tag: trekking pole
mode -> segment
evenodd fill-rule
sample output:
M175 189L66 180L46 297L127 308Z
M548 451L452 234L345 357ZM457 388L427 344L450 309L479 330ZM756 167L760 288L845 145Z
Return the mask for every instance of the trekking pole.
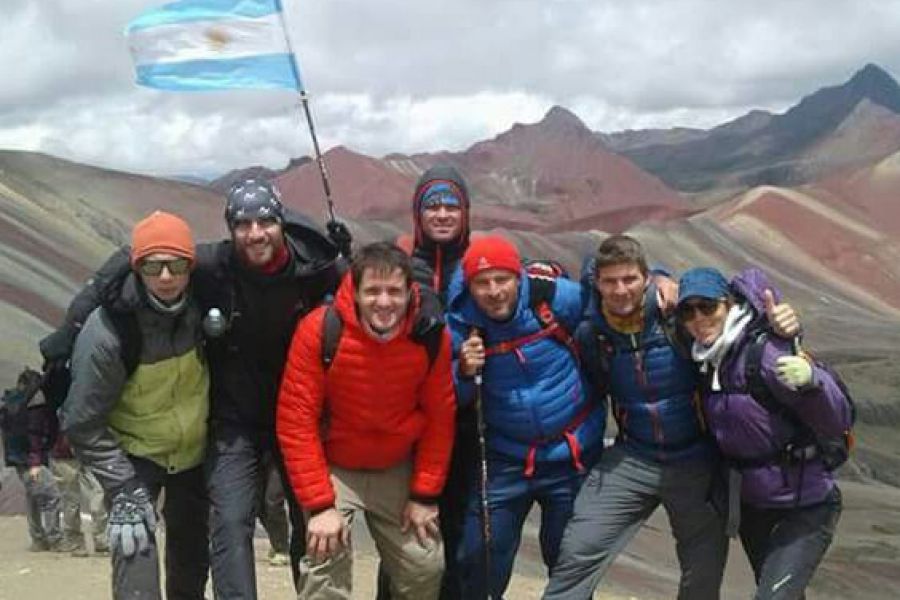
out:
M309 98L300 77L300 73L296 58L288 32L281 0L276 0L279 15L285 40L290 58L290 63L297 81L300 85L299 96L314 148L315 158L321 177L325 196L329 222L334 223L336 219L334 209L334 203L331 196L331 188L327 170L317 137L309 105Z
M485 557L485 567L487 598L493 598L490 591L491 583L491 549L492 541L490 517L488 501L488 469L486 443L486 429L483 408L483 376L480 369L474 376L475 392L475 406L480 457L480 497L482 524L482 529Z

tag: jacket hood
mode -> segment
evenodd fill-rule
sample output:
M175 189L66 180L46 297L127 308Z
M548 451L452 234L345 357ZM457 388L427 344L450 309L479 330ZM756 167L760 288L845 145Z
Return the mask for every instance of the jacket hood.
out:
M334 305L346 327L357 329L362 329L356 305L355 288L351 275L348 271L343 277L336 293L334 301ZM411 286L411 299L405 316L405 320L400 335L410 335L415 321L414 316L418 313L421 302L419 284L414 282Z
M761 315L765 314L765 297L764 292L767 288L772 291L776 303L782 302L782 295L779 289L774 286L766 273L756 267L743 270L734 277L730 283L730 287L739 298L749 302L757 314Z
M452 252L457 255L461 255L469 244L470 228L470 199L468 189L464 179L457 169L452 166L444 164L438 164L426 170L418 180L413 197L413 218L415 234L414 247L424 249L431 253L435 251L437 244L425 238L422 228L420 207L425 189L431 184L437 182L444 182L449 184L457 191L462 203L462 227L459 237L455 240L441 245L445 252Z

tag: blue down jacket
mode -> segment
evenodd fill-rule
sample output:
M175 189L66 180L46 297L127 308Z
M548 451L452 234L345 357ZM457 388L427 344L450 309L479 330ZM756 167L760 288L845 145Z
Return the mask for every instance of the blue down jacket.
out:
M642 331L634 334L623 333L613 328L602 313L598 294L594 291L586 311L586 318L576 333L576 339L591 380L601 384L606 379L619 431L616 443L650 460L666 462L709 457L715 454L704 426L698 391L700 381L696 367L687 350L687 343L675 338L675 331L667 335L658 309L655 285L650 284L645 293Z
M488 356L483 373L483 401L487 431L487 445L490 450L512 458L524 460L527 475L530 467L539 469L542 461L570 461L578 465L581 455L595 456L602 446L606 415L605 403L599 400L580 371L578 359L567 346L553 337L538 337L512 351ZM488 348L497 344L540 333L542 326L529 304L530 282L523 270L520 277L517 306L511 319L501 322L490 319L481 312L463 284L460 271L449 289L448 322L451 330L455 358L462 343L474 328L481 330ZM574 331L583 313L584 304L580 286L571 280L558 278L551 307L556 320L569 332ZM455 362L454 373L459 404L464 407L474 401L474 381L460 376Z

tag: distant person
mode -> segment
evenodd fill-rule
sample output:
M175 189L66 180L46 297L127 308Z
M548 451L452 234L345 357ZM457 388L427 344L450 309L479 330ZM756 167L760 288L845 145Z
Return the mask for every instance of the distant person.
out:
M717 450L707 431L698 399L700 377L688 350L687 338L663 307L642 246L629 235L614 235L601 242L585 276L591 292L585 320L579 327L576 336L586 374L593 387L607 390L618 429L616 440L589 475L578 496L571 521L566 528L559 559L543 596L546 600L588 600L616 558L660 504L665 508L674 535L681 574L678 596L681 600L718 599L727 553L727 541L721 516L707 500L718 462ZM794 312L781 317L782 306L777 314L789 327Z
M91 472L75 459L65 436L60 435L52 449L50 467L61 494L62 504L62 521L64 538L71 543L73 556L83 557L88 556L82 524L82 512L88 513L91 518L91 532L94 553L106 554L109 550L106 532L107 524L107 514L105 506L103 488Z
M455 409L452 378L449 335L440 327L430 331L426 340L415 334L414 323L420 304L420 288L413 284L410 260L399 248L387 243L375 243L359 250L335 297L333 306L318 308L300 322L293 337L277 404L277 434L292 488L307 514L307 554L301 564L298 598L351 598L352 574L351 526L356 517L365 517L390 580L392 598L409 600L436 600L439 596L444 555L439 530L438 497L443 489L452 446ZM322 356L327 347L334 349L330 356Z
M5 390L0 407L0 429L3 438L5 465L15 469L25 488L26 515L31 543L28 549L33 552L49 551L66 552L74 550L73 542L64 538L60 525L60 492L49 469L49 452L54 434L56 418L40 390L41 373L26 367L19 375L15 388Z
M584 476L601 454L606 417L605 404L584 378L571 337L584 312L580 284L560 277L539 303L539 288L550 284L546 279L528 277L515 245L500 236L488 236L472 241L462 259L462 276L450 284L448 321L458 359L455 371L458 405L471 407L480 397L486 430L486 464L472 471L459 556L461 594L464 599L502 598L510 579L526 516L535 504L541 507L540 542L542 558L550 573L554 572L563 533ZM486 487L480 484L480 471L486 467ZM485 523L482 502L486 500L489 516ZM478 374L483 374L483 385L475 381Z
M78 459L95 475L104 488L109 506L108 530L113 569L112 579L113 597L117 600L155 600L161 597L159 555L155 534L157 498L166 490L162 513L166 525L165 574L167 598L203 599L209 567L208 504L203 470L209 409L209 373L201 342L201 314L189 286L195 259L195 246L188 223L174 215L157 210L133 227L130 260L133 272L125 278L118 293L90 314L77 338L72 358L72 383L61 411L62 427ZM122 347L135 348L131 364Z
M832 540L843 506L831 469L846 457L843 438L851 427L851 405L833 372L802 351L795 353L790 340L769 335L766 307L774 302L773 287L759 269L744 270L729 284L720 272L710 267L689 270L681 277L677 316L694 340L690 351L703 372L703 405L707 423L729 468L729 522L739 526L740 538L756 578L756 599L800 599ZM838 459L834 461L835 443Z

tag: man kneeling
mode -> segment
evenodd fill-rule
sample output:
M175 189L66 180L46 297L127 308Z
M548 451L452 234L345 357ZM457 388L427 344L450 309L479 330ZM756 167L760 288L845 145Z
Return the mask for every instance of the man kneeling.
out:
M438 597L443 565L443 549L439 534L437 500L445 481L453 438L455 406L450 357L450 340L442 324L426 333L413 332L412 325L419 303L419 289L413 282L409 258L399 249L384 242L361 248L332 305L318 308L301 321L294 334L278 400L276 423L277 435L293 490L308 516L307 555L301 564L297 589L299 598L351 598L352 556L349 545L352 520L362 511L392 582L393 597L423 600Z

